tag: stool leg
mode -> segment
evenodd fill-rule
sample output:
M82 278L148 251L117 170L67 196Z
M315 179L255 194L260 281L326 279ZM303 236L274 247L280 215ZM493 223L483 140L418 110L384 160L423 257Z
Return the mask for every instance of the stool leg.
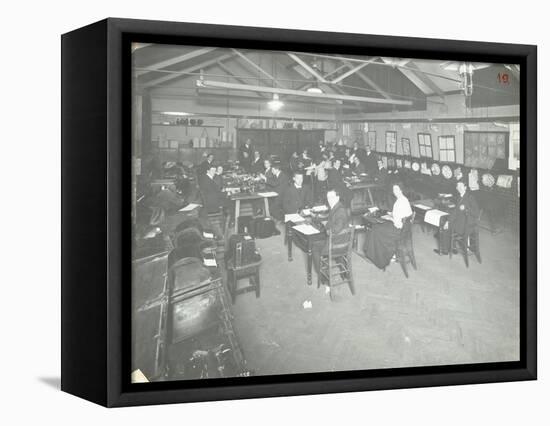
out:
M260 278L259 267L255 275L255 282L256 298L259 298L260 296Z

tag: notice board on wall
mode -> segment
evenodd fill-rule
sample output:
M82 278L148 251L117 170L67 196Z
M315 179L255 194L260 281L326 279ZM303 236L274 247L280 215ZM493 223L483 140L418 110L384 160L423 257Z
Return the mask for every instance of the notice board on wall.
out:
M491 169L497 159L506 160L508 157L508 148L509 132L486 132L464 131L464 162L465 166L477 168Z

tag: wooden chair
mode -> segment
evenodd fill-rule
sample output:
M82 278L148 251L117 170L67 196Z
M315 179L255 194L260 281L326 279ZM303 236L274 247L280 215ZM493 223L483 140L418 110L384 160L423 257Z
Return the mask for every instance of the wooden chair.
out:
M474 254L479 264L483 263L482 262L480 250L479 233L479 228L477 223L471 224L467 217L463 233L459 233L452 229L450 229L450 242L449 257L451 260L454 249L460 250L465 262L467 268L469 266L469 256L470 252Z
M400 264L406 277L408 278L407 264L411 264L414 270L417 269L412 236L412 225L414 221L415 214L414 211L412 215L403 219L403 226L400 232L400 235L396 245L396 259Z
M321 286L322 282L326 282L329 288L331 300L334 300L333 287L348 284L352 295L355 295L355 291L352 266L352 252L355 228L351 226L337 234L334 235L328 231L328 254L321 255L319 264L318 283L318 288Z
M256 299L260 297L260 273L261 259L256 262L239 266L235 265L233 258L227 262L227 280L232 302L234 305L237 295L251 291L255 291L256 295ZM238 281L247 277L249 281L249 285L238 289Z

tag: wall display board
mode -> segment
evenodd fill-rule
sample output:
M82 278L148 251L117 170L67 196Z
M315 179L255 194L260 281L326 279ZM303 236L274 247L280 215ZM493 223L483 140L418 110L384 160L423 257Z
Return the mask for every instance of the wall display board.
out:
M508 157L508 146L509 132L498 132L464 131L464 163L466 166L486 169L491 169L497 159L505 161Z

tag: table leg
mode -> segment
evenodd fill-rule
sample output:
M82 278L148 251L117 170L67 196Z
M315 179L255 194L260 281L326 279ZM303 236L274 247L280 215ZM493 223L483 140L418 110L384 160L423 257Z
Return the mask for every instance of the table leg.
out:
M287 237L288 257L288 261L292 261L293 260L292 255L292 232L289 225L285 225L287 229Z
M234 222L235 220L234 229L235 233L238 233L238 218L240 211L240 200L235 200L235 215Z
M269 204L269 198L267 197L264 198L265 215L266 217L270 217Z
M312 286L312 244L310 243L308 244L307 259L307 282L308 286Z
M372 206L374 205L374 202L372 194L370 188L367 188L367 192L369 199L371 207Z

